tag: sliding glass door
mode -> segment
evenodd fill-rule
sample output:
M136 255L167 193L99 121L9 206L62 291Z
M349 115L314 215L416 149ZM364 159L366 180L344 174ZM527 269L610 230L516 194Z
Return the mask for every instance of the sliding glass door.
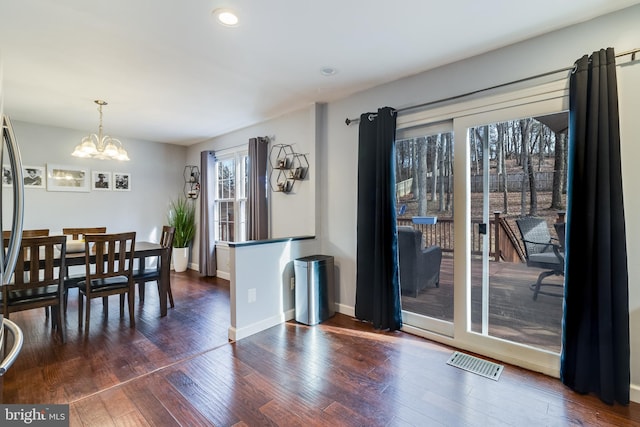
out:
M566 148L568 120L568 95L565 83L558 81L541 86L399 117L396 147L396 168L401 286L404 329L440 342L558 377L563 301L563 276L528 263L524 242L517 224L519 218L534 217L553 242L561 243L556 233L556 224L563 222L566 203ZM432 265L437 256L421 254L435 245L441 250L438 285L433 282L427 268L418 285L402 277L404 257L422 257L421 265ZM407 249L400 240L401 230L417 233L419 251ZM542 273L547 292L534 299L532 288ZM404 271L413 271L405 262Z

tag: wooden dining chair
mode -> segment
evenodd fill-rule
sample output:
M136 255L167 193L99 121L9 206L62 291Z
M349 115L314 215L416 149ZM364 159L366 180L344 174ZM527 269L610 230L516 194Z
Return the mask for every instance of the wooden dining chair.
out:
M157 263L155 268L145 268L144 262L141 262L138 269L135 269L133 274L134 282L138 284L139 302L144 302L146 282L157 281L158 291L160 293L160 257L158 257ZM163 226L160 242L161 247L170 249L168 262L171 262L171 250L173 243L175 231L175 227ZM170 284L170 280L167 285L167 291L171 308L174 308L174 302Z
M95 298L103 298L104 302L110 295L120 295L120 318L124 317L124 298L127 297L131 329L135 327L134 310L134 297L135 291L133 279L133 257L135 249L135 232L111 234L88 234L84 236L85 243L86 279L78 282L79 297L78 302L78 314L79 328L83 323L83 304L86 297L85 320L85 335L89 330L91 300ZM103 309L106 315L108 311L108 306L105 302Z
M74 240L82 240L86 234L94 234L101 233L103 234L107 232L107 227L79 227L67 228L69 227L61 229L63 234L69 236ZM65 275L65 286L66 290L77 287L78 282L83 280L87 277L82 273L75 274L71 276L67 268ZM66 306L67 296L65 292L65 308Z
M28 237L44 237L49 236L49 229L26 229L28 230L23 230L22 235L23 238ZM3 240L8 241L10 238L12 232L5 230L3 233ZM44 307L45 315L48 319L49 313L48 307Z
M46 236L44 237L26 237L22 239L20 250L23 255L16 265L12 283L2 284L2 299L3 315L8 318L10 313L44 307L52 310L53 325L57 328L61 341L65 341L66 332L64 330L64 310L61 309L63 304L64 285L63 274L65 265L66 245L66 236ZM5 248L9 242L5 240ZM59 265L54 265L57 260Z
M26 230L23 230L22 235L23 239L25 237L44 237L49 236L50 231L48 230L50 229L30 229ZM3 239L6 240L10 238L11 232L6 230L4 231L3 232Z
M79 240L84 239L85 234L91 234L104 233L108 232L106 227L81 227L79 228L63 228L62 233L66 235L71 235L73 240Z

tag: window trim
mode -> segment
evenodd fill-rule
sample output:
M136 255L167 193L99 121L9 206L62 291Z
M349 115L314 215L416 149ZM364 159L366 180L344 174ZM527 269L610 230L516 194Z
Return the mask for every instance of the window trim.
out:
M213 217L216 242L225 243L246 241L246 209L247 193L248 189L246 188L248 171L246 165L247 163L248 151L245 147L226 150L216 156L214 179ZM235 172L234 177L234 198L218 198L219 186L219 165L224 162L231 159L234 161ZM233 202L233 226L234 233L233 240L222 240L219 232L221 224L219 215L221 202ZM232 222L226 221L227 226ZM238 186L239 181L242 185Z

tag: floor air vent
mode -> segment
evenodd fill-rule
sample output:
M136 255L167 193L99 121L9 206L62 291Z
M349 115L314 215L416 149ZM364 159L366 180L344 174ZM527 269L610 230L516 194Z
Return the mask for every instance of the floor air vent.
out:
M504 368L504 366L481 359L473 356L458 352L454 352L447 362L449 365L471 372L496 381L498 380Z

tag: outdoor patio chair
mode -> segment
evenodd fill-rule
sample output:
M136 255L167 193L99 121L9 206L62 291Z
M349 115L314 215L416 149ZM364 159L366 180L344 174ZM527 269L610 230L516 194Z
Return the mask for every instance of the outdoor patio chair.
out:
M442 250L439 246L435 245L425 248L423 246L423 237L421 231L409 226L398 226L398 252L401 290L402 294L417 297L420 291L429 286L439 287L439 281L442 256Z
M536 282L530 286L533 292L533 299L536 301L538 294L563 297L562 293L547 292L540 289L544 286L555 287L563 287L563 285L546 283L542 283L544 278L554 275L564 275L564 254L557 240L551 237L547 223L544 218L534 217L524 217L516 220L517 225L521 234L526 256L527 266L546 270L540 273Z

